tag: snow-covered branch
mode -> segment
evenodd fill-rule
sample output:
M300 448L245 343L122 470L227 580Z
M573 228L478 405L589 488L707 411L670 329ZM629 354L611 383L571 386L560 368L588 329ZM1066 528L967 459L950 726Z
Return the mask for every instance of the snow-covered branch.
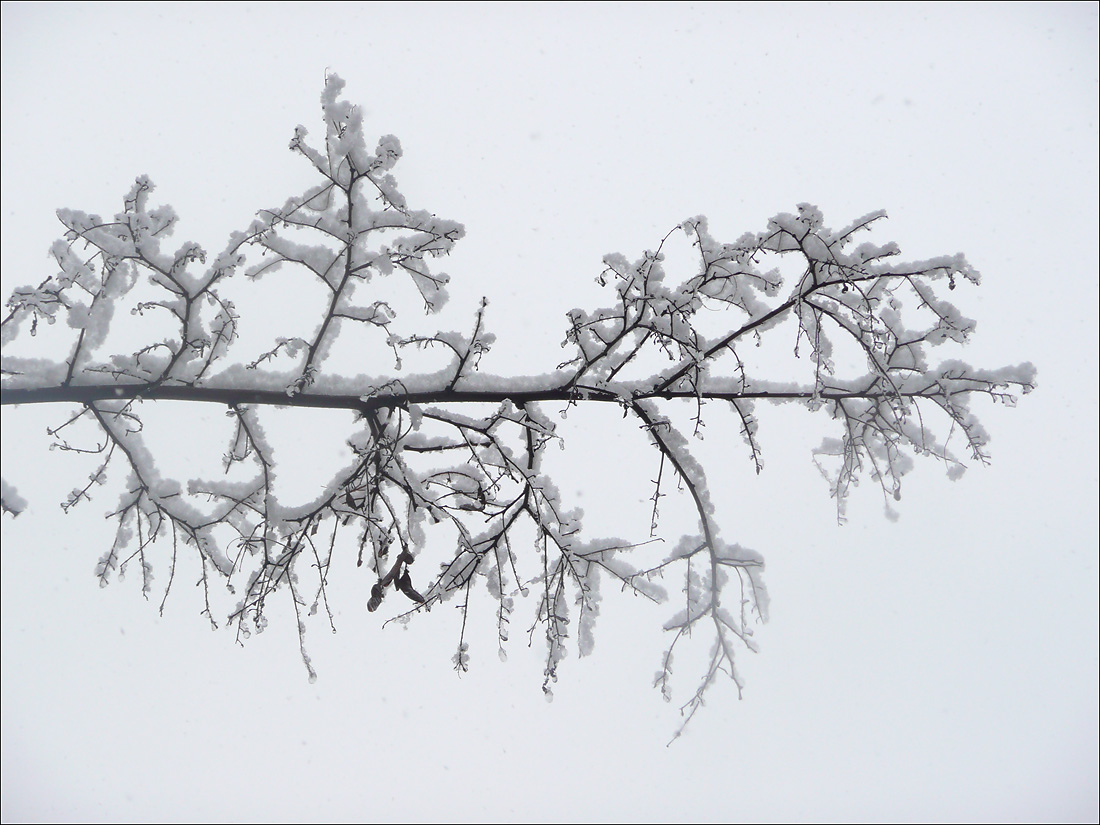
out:
M62 505L67 510L86 501L119 464L128 478L113 517L117 534L95 569L103 584L135 562L150 594L155 554L165 547L170 571L165 599L185 554L197 560L209 621L216 622L210 585L222 580L234 596L228 615L240 641L266 627L271 600L285 597L294 609L303 662L316 675L305 645L306 616L323 609L333 624L328 585L334 559L349 554L365 569L368 611L395 605L397 619L455 600L463 618L453 665L461 672L471 664L466 617L482 586L495 604L498 648L504 654L518 594L535 594L529 636L539 631L547 644L542 686L549 697L570 644L590 653L605 581L655 602L669 601L662 579L679 576L683 601L664 626L672 636L655 681L667 699L672 695L672 659L685 638L705 631L712 641L711 656L682 712L690 721L720 672L741 684L734 662L738 648L756 649L752 626L767 617L762 557L720 535L729 518L711 500L696 442L714 405L733 411L757 473L765 466L758 434L771 403L798 403L833 429L816 454L842 519L845 501L861 476L871 476L889 505L901 498L902 478L922 455L939 461L957 478L968 460L988 462L988 436L969 406L975 395L1010 404L1036 385L1032 365L979 369L957 358L975 328L945 294L981 279L961 254L903 263L895 243L854 242L883 223L885 212L870 212L835 232L808 203L729 244L716 240L703 216L684 221L633 262L620 253L606 255L599 281L611 292L607 308L570 311L565 328L566 359L556 366L531 364L530 376L495 377L481 370L495 342L484 298L466 331L397 331L404 321L380 286L408 292L430 314L445 304L449 277L434 266L464 235L463 225L408 206L391 172L403 153L392 135L367 150L360 108L340 99L343 82L332 74L321 97L325 136L316 147L299 126L290 145L320 176L315 186L258 216L214 257L190 241L171 253L161 248L179 221L171 208L150 206L151 181L139 177L112 218L61 209L64 236L51 248L58 274L12 293L3 322L3 405L68 403L77 409L51 433L61 450L95 454L96 468ZM565 501L543 463L548 447L563 441L553 413L588 404L618 404L626 426L642 426L652 448L655 476L650 523L622 525L626 538L586 535L583 514ZM277 450L264 431L270 409L285 408L350 411L349 458L307 502L283 500ZM157 446L143 433L143 408L162 401L223 405L228 423L220 476L183 480L162 477ZM299 277L297 329L277 331L260 354L240 352L241 325L249 313L234 291L283 270ZM342 375L330 357L338 341L350 334L366 336L397 357L396 370L373 375ZM661 500L678 487L689 498L696 525L654 561ZM786 374L766 372L753 350L774 339L792 353ZM434 370L404 373L399 354L406 347L436 359ZM48 329L66 354L57 360L35 357L32 340ZM137 344L120 335L127 308L149 334ZM676 272L665 253L677 242L690 247L693 263ZM5 480L2 509L15 515L29 506ZM959 455L950 444L957 433L966 444ZM673 423L690 408L692 426Z

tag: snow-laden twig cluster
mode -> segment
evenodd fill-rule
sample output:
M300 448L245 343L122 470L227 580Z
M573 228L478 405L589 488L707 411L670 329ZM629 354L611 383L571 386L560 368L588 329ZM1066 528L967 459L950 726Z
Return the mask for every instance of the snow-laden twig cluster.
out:
M398 598L402 617L457 599L464 615L453 664L460 672L470 665L465 612L481 585L494 600L500 652L510 637L516 594L536 596L530 632L546 638L545 690L549 694L570 639L589 653L604 580L658 602L668 601L663 582L680 576L684 601L665 625L672 638L655 682L670 699L673 654L686 636L710 634L710 662L682 711L689 720L720 672L740 683L734 664L737 647L755 648L752 625L768 613L760 555L722 538L703 468L690 449L710 404L729 405L757 472L764 466L757 436L762 402L795 402L834 420L817 458L842 516L849 491L865 473L880 485L888 503L901 497L901 479L919 454L937 458L954 478L965 465L948 444L960 432L971 458L985 463L988 437L967 406L975 394L1010 403L1035 385L1031 364L985 371L955 360L931 361L932 346L965 342L975 326L943 296L961 281L978 284L978 273L959 255L900 264L896 245L855 241L885 215L876 211L835 232L806 203L729 245L715 240L702 216L685 221L637 261L609 254L600 281L614 293L609 308L569 313L565 343L571 354L552 371L527 378L495 379L477 371L492 342L482 301L469 335L449 332L403 336L391 331L396 312L386 299L362 299L381 279L406 278L428 313L445 303L447 278L431 266L464 235L462 225L408 206L391 173L402 147L391 135L367 151L359 108L338 99L343 82L331 75L321 99L326 129L323 145L315 149L300 126L289 146L313 165L320 183L259 217L212 259L196 244L161 250L177 219L170 207L149 207L150 180L139 178L112 219L62 209L65 236L52 249L60 273L12 295L3 324L4 345L61 318L73 330L67 357L55 361L4 356L3 404L74 401L80 410L51 432L59 449L100 454L95 472L61 505L67 510L88 497L113 463L125 465L130 478L114 516L118 533L96 568L103 583L135 561L150 593L153 549L169 546L169 589L181 552L198 555L207 617L217 623L209 592L220 577L237 596L229 619L240 639L266 626L268 599L287 594L297 617L303 661L314 676L304 642L304 616L323 609L332 623L327 584L333 557L350 552L371 573L369 611ZM618 405L650 438L656 465L651 521L632 542L584 536L580 512L568 509L541 461L548 446L561 441L551 413L588 402ZM279 500L276 479L281 468L264 430L264 410L273 406L353 410L358 419L349 461L312 502L291 505ZM231 432L223 459L224 476L184 481L160 477L154 449L142 438L142 404L168 400L225 404ZM282 337L253 359L233 360L242 312L227 296L227 284L290 268L304 272L325 298L308 332ZM447 363L433 374L348 378L325 367L334 344L348 324L378 334L397 357L409 347L439 351ZM699 526L654 565L637 563L643 544L651 551L662 497L676 485L687 491ZM756 374L747 353L767 336L784 336L809 367L803 380L775 381ZM133 314L159 316L158 334L130 351L113 352L106 346L116 311L128 303ZM676 232L687 236L697 261L687 272L666 273L664 247ZM79 420L93 423L99 438L78 447L67 434ZM441 528L451 535L438 569L418 563L431 545L437 553ZM694 433L681 433L669 411L691 404ZM27 503L5 482L3 510L17 514ZM859 375L838 368L837 351L857 352ZM716 334L711 326L717 309L725 320Z

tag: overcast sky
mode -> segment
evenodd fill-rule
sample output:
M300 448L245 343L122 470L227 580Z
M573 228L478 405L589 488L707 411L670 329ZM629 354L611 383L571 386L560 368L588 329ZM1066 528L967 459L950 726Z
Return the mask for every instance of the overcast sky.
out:
M758 630L761 654L741 656L745 698L723 684L676 745L666 748L679 717L651 686L662 650L661 612L608 592L592 657L565 661L553 704L542 700L540 655L519 631L503 664L491 632L471 639L472 671L459 679L450 668L458 621L448 606L397 629L363 610L361 571L335 587L338 634L316 621L307 636L320 679L308 684L289 615L241 648L225 630L211 634L190 581L174 589L162 618L132 578L100 590L92 572L112 533L101 516L117 501L117 484L66 518L56 504L88 475L89 465L49 450L44 427L64 421L64 409L3 408L3 474L31 504L17 520L3 517L3 819L619 819L1095 820L1097 816L1097 94L1096 4L680 5L136 4L3 4L3 292L49 277L59 206L113 215L137 174L148 174L182 218L176 234L217 250L261 208L280 204L312 183L306 163L285 149L297 123L321 135L319 98L326 71L338 72L367 114L367 136L396 133L406 153L395 172L411 204L466 223L467 235L447 261L453 302L438 323L465 331L483 294L498 344L482 366L501 375L546 372L558 363L566 310L604 300L594 282L606 252L636 257L687 216L707 214L714 235L729 242L803 201L817 204L834 227L880 207L891 215L874 239L898 241L907 259L965 251L984 283L952 295L979 330L965 357L980 367L1034 361L1040 386L1014 409L974 404L992 435L993 462L952 483L931 463L908 476L897 523L886 519L873 483L857 491L843 528L809 452L830 430L823 415L758 408L767 470L755 477L736 434L712 423L701 451L725 536L765 554L773 620ZM562 492L583 504L595 532L630 533L618 519L647 496L652 463L614 420L576 414L567 422L577 441L560 459Z

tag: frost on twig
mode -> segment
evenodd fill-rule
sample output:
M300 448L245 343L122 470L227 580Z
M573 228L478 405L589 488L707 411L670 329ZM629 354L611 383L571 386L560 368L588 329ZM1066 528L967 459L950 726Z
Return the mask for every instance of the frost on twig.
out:
M2 495L0 495L0 502L2 502L2 512L9 513L14 517L18 516L27 508L28 504L26 500L21 497L16 489L8 484L6 480L0 480L0 487L2 487Z
M66 511L87 501L116 465L124 469L124 493L112 513L116 536L95 567L102 583L135 567L149 596L158 554L168 560L161 608L188 557L203 589L203 614L215 627L222 621L212 585L223 584L233 596L227 621L241 641L266 627L272 601L282 597L293 608L303 663L316 676L304 641L308 616L322 611L335 631L328 581L335 558L350 556L362 571L366 608L403 620L450 600L462 616L453 663L460 673L472 664L467 618L484 590L492 601L500 656L514 635L518 595L532 596L527 636L544 644L543 688L549 698L569 646L589 654L608 585L674 608L665 625L670 640L655 681L666 699L673 699L673 659L688 637L710 639L710 656L681 710L687 724L721 673L742 687L735 663L739 648L756 649L754 627L768 615L762 556L721 536L724 513L711 500L703 467L693 451L713 404L730 410L754 472L765 467L758 434L773 403L795 403L827 419L830 432L815 455L842 518L850 489L866 476L879 486L890 511L917 456L934 458L955 478L969 460L986 463L988 437L969 407L975 395L1010 404L1035 386L1031 364L991 370L932 356L933 347L966 343L975 326L945 296L980 276L961 254L903 263L895 244L857 243L886 215L874 211L835 231L807 203L728 244L715 240L702 216L684 221L637 260L608 254L599 278L611 295L608 307L568 313L562 363L530 377L496 379L479 372L494 343L484 298L466 332L398 333L399 313L379 288L398 280L429 314L446 302L448 277L434 268L465 232L460 224L408 206L391 172L403 154L398 139L386 135L368 150L359 108L339 99L343 81L330 75L322 97L324 135L316 145L299 126L289 148L312 165L319 182L277 208L265 209L216 256L189 242L167 252L177 215L150 203L151 181L139 177L112 218L61 209L64 237L51 248L58 274L12 293L2 325L4 348L51 325L61 326L66 355L55 361L4 354L3 403L70 402L79 407L50 432L59 450L92 455L95 467L62 504ZM652 449L653 489L649 523L622 525L630 540L590 536L543 466L546 450L563 442L554 415L576 405L604 403L621 407L625 427L641 427ZM306 503L283 500L277 451L265 430L273 407L336 409L354 414L347 463L331 468L327 485ZM219 404L226 413L220 475L184 480L165 477L142 420L148 405L169 401ZM289 271L323 297L313 318L303 302L297 329L279 333L259 355L237 354L242 322L250 311L233 297L235 285L265 278ZM395 355L396 374L352 378L331 368L332 347L353 328ZM695 522L686 537L663 544L659 536L662 499L681 490ZM766 339L779 339L796 358L792 376L766 376L751 354ZM155 330L137 345L115 346L125 308ZM437 369L420 375L403 373L401 353L412 348L437 359ZM668 268L666 246L687 244L693 263ZM4 482L3 511L18 514L27 504ZM677 424L690 409L690 427Z

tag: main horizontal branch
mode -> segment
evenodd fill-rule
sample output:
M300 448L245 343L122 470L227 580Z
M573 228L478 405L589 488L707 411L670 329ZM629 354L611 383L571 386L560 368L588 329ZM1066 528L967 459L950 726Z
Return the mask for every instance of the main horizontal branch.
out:
M442 388L409 392L387 391L369 395L313 393L303 392L292 395L280 391L179 385L122 384L117 385L65 386L5 389L0 394L0 405L52 403L86 403L113 400L183 401L222 404L229 406L250 405L308 408L345 409L364 412L413 404L448 403L499 403L510 400L518 406L531 402L560 402L595 401L621 403L644 399L740 400L745 399L795 400L816 398L827 400L927 397L927 391L891 393L879 391L763 391L755 392L672 390L636 391L624 396L620 392L574 385L538 390L502 387L472 390Z

